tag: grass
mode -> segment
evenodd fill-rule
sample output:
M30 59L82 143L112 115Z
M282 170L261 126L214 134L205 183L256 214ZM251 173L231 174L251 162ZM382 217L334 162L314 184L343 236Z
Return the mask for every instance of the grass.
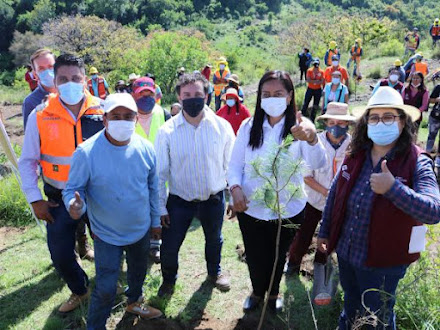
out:
M15 104L22 104L24 99L30 92L29 88L27 87L12 87L8 86L0 85L0 103Z

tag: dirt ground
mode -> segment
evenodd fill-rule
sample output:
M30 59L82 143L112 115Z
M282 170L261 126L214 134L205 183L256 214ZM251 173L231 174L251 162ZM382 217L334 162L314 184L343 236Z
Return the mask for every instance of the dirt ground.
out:
M24 137L23 121L22 116L22 105L4 105L0 104L0 111L2 118L4 124L10 138L12 144L17 144L22 145Z

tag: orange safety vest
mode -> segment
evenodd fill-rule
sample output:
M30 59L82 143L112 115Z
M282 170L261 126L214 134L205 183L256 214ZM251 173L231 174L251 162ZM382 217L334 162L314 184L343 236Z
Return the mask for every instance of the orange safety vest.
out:
M89 93L85 90L85 99L76 122L62 104L59 98L58 94L50 94L44 108L38 109L36 114L40 140L40 163L42 170L43 181L57 189L64 189L67 181L73 153L78 145L82 143L85 139L93 135L103 128L102 119L104 112L102 109L100 100Z
M351 50L352 58L353 60L355 57L359 57L361 54L361 47L358 47L356 51L355 50L355 46L352 46Z
M219 96L221 93L222 89L228 85L227 83L222 83L216 82L218 83L214 84L214 88L215 96ZM218 81L227 79L226 78L226 77L230 72L227 70L223 70L223 74L221 76L219 70L215 72L215 76L217 80Z
M339 51L337 49L331 50L329 48L327 62L327 66L331 66L332 64L332 59L333 55L338 55L339 53Z
M428 73L428 67L427 63L423 62L416 62L414 65L415 72L416 71L420 72L424 75L422 76L426 76Z
M440 36L440 26L435 26L435 24L432 28L431 35L434 36Z
M106 93L104 81L104 78L100 77L98 77L98 97L102 99L105 99L106 97ZM88 85L88 89L91 94L91 95L96 96L94 93L92 82L92 79L89 79L87 83Z

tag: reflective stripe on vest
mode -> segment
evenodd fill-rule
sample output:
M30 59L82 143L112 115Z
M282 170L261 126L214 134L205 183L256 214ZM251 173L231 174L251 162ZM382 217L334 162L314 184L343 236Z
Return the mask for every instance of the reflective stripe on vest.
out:
M105 87L104 80L102 77L98 77L98 97L102 99L105 99L106 97L106 92ZM92 79L89 79L88 82L88 88L91 95L96 96L94 93Z
M228 85L227 83L216 83L215 85L214 83L214 88L215 96L219 96L221 93L222 89ZM229 73L229 71L227 70L223 70L223 74L221 76L220 73L221 72L217 71L216 70L215 75L217 79L217 80L226 79L226 77Z
M161 126L165 123L165 115L164 111L161 107L156 105L153 110L153 113L151 121L149 134L147 137L147 135L142 127L139 122L137 123L136 128L136 133L140 135L142 137L148 139L153 145L158 131Z
M103 112L100 107L100 100L94 97L86 90L83 105L76 122L71 115L61 103L57 94L50 94L48 98L47 105L36 113L37 119L37 124L40 140L40 163L44 181L57 189L63 189L67 181L69 172L72 155L78 145L83 142L83 138L81 124L81 118L87 116L102 116Z

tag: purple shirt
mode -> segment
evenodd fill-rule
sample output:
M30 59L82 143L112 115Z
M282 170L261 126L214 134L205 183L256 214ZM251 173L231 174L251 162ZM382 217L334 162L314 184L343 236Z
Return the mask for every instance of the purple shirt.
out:
M365 162L348 199L345 219L336 248L337 255L355 266L363 268L367 258L368 246L368 234L370 222L370 217L374 194L370 187L369 181L372 173L380 173L382 158L373 169L371 153L367 152ZM440 193L433 169L432 160L422 154L418 159L414 176L413 190L396 179L392 187L384 196L400 209L423 223L432 224L438 223L440 219ZM339 172L332 184L323 213L323 218L319 234L319 238L328 238L330 234L330 223L336 190L336 183L339 176Z

